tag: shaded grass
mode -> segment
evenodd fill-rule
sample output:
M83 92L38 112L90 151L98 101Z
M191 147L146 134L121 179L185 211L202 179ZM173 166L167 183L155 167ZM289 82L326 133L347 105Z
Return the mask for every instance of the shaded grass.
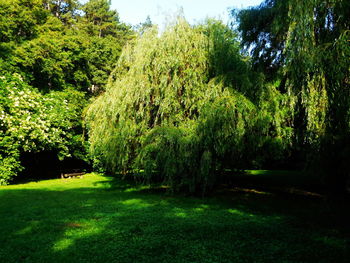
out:
M310 197L324 197L328 194L327 189L321 177L316 174L310 174L300 171L259 170L244 170L246 171L237 172L227 171L224 175L226 185L230 187L237 186L260 191L266 191L286 195L286 194L297 195L306 195Z
M201 198L167 195L163 188L152 188L145 186L138 186L109 177L90 175L83 179L57 180L50 180L10 186L0 188L0 262L348 262L349 256L349 233L347 217L343 213L344 207L337 207L322 199L295 198L276 195L274 193L242 188L236 188L221 192L207 198Z

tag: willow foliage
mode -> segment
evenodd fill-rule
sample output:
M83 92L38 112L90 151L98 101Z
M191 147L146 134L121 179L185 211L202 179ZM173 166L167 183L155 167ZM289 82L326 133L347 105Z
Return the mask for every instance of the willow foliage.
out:
M350 130L349 122L350 96L349 76L350 70L349 64L350 52L349 44L350 36L350 2L346 0L332 0L328 1L318 0L303 1L287 0L266 0L259 6L238 12L239 30L242 35L242 43L246 48L251 50L255 65L267 75L273 70L275 78L283 79L278 89L289 94L296 99L292 105L293 117L292 126L294 130L294 147L299 154L302 152L312 159L304 158L306 163L315 163L317 167L321 167L322 173L326 172L328 177L332 177L344 186L344 178L350 178L349 170L346 165L349 161L349 149L348 145ZM334 167L343 167L337 168L334 172Z
M241 167L247 158L245 152L252 152L250 146L258 147L264 143L264 135L259 127L257 105L247 98L253 93L248 64L239 52L239 46L234 33L219 22L211 21L199 26L191 26L185 21L180 19L161 34L153 27L124 50L117 66L111 76L105 93L98 98L88 109L86 115L92 153L100 164L110 172L144 170L147 179L151 179L155 176L159 176L172 186L173 190L187 189L192 192L197 191L204 192L214 184L216 171L228 166Z

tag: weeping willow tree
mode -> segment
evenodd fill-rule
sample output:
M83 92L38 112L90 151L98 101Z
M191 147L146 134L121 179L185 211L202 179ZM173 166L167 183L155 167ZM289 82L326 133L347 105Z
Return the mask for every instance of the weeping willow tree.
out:
M250 74L248 60L239 53L239 44L236 39L236 34L220 22L210 21L202 25L192 26L180 18L161 34L153 27L124 49L117 66L110 77L106 92L94 101L87 111L86 115L92 154L100 165L110 172L137 172L143 169L142 178L151 179L157 176L170 185L173 190L185 189L192 192L204 192L215 184L217 171L226 167L242 168L250 162L249 157L254 153L253 148L257 148L265 143L269 133L274 113L270 109L266 109L265 114L260 114L258 107L259 103L255 101L256 77Z
M350 88L349 81L350 65L349 61L350 55L350 2L345 0L312 0L308 1L282 0L266 0L260 6L242 11L238 13L239 30L242 34L242 43L246 48L251 50L256 68L268 75L273 71L272 78L282 78L281 84L278 89L295 97L293 108L294 147L298 153L304 152L309 163L313 163L327 173L327 177L335 179L340 185L344 186L344 178L349 177L347 166L350 154L349 143L349 130Z

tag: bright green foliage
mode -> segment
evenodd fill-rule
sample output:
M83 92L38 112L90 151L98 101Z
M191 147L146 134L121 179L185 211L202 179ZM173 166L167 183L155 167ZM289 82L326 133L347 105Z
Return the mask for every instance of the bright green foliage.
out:
M5 43L9 43L12 41L19 42L30 39L34 37L38 34L37 26L44 24L48 16L48 12L43 8L42 4L42 0L2 0L0 3L0 14L1 12L0 21L0 41L2 45Z
M255 150L258 152L253 151L251 158L256 158L256 163L263 167L276 168L274 165L285 165L291 153L293 140L295 131L293 128L294 111L293 110L296 98L288 93L284 94L278 91L279 82L272 84L266 84L259 96L259 101L258 105L259 111L256 117L257 121L253 130L250 134L252 141L257 140L257 141L249 146L251 150L257 149ZM255 135L256 130L262 132L264 136L260 137ZM262 145L261 147L256 149L256 147Z
M79 0L41 0L40 3L43 7L53 15L61 20L65 23L69 23L72 18L77 15L77 9L80 5ZM33 0L27 0L29 2Z
M0 72L17 72L26 78L30 84L44 91L61 89L72 86L84 91L90 90L95 91L103 87L120 54L122 47L128 39L132 37L132 33L129 27L120 22L116 11L110 10L110 3L106 0L92 0L82 5L78 4L75 0L56 1L48 0L7 0L0 5Z
M165 126L153 128L146 137L136 163L136 169L143 168L148 176L158 172L172 188L172 190L183 190L193 192L200 192L203 194L217 182L217 169L221 170L228 167L241 168L250 163L250 160L241 154L250 150L250 142L248 134L255 120L256 108L252 103L243 96L239 94L233 94L227 91L218 95L218 97L204 104L198 117L177 126Z
M113 171L116 167L129 170L143 137L149 129L156 126L165 125L173 126L195 118L198 114L200 104L205 102L207 88L208 76L206 55L208 51L206 48L207 40L204 34L183 22L167 31L160 38L156 29L147 32L135 43L135 47L128 47L122 55L114 74L119 77L109 85L105 94L99 98L91 107L88 114L89 125L91 126L90 138L95 154L103 156L106 163ZM107 152L104 146L111 147Z
M248 67L248 58L241 55L239 43L237 39L237 33L230 28L224 25L219 21L209 20L203 29L208 38L209 43L208 44L209 52L208 56L209 62L209 79L217 78L216 79L224 82L223 85L228 86L232 86L232 88L242 93L251 99L255 99L257 89L252 86L258 83L252 83L253 75Z
M118 13L114 10L110 10L110 6L111 4L109 0L91 0L84 4L81 9L85 13L79 20L79 29L77 33L81 35L87 43L85 43L84 56L88 62L85 69L82 70L82 74L88 72L89 79L94 91L103 90L107 80L111 72L114 68L120 55L121 51L127 40L133 39L133 33L129 27L119 21Z
M83 4L82 10L85 14L84 13L84 18L86 25L86 31L91 35L102 37L109 35L117 35L118 31L118 27L120 27L118 16L118 13L114 10L110 10L111 0L89 0L84 6Z
M29 86L17 75L6 75L0 77L0 159L1 163L0 184L8 183L21 169L19 158L21 153L28 152L52 151L56 152L59 158L71 157L74 151L81 152L82 148L81 137L79 142L77 136L82 123L80 121L82 110L86 103L83 94L77 91L68 89L63 91L49 93L45 95L40 94L37 90Z
M141 35L146 31L154 26L153 25L153 24L150 18L150 16L147 16L146 20L144 22L137 24L139 25L134 26L135 31L139 33Z
M133 45L129 45L124 51L115 70L112 74L105 94L101 95L88 109L87 118L92 153L101 165L111 172L144 170L150 180L154 175L158 175L171 185L173 190L185 189L192 192L199 191L203 193L216 182L216 170L230 167L240 168L252 163L249 157L254 155L251 146L257 149L265 144L271 129L264 132L260 129L261 123L268 125L272 120L258 114L257 105L250 101L246 96L257 99L252 90L253 85L249 71L249 65L239 53L238 43L233 32L217 21L209 21L203 25L193 27L180 18L176 23L170 26L161 34L154 28L145 32ZM280 130L281 123L276 123L273 130L277 136L284 136ZM277 115L267 108L265 114Z

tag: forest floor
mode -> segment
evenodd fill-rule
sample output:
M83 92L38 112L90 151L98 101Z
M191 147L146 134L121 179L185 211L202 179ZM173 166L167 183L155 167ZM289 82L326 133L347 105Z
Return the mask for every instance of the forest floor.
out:
M266 171L250 172L252 180L242 179L235 187L223 186L208 197L202 198L168 194L164 187L138 186L109 177L95 174L87 175L82 179L55 179L0 187L0 262L125 262L280 262L350 262L349 208L348 204L329 200L321 194L306 190L288 181L288 173L282 174ZM287 185L278 185L279 181L288 182ZM275 179L285 175L285 180Z

